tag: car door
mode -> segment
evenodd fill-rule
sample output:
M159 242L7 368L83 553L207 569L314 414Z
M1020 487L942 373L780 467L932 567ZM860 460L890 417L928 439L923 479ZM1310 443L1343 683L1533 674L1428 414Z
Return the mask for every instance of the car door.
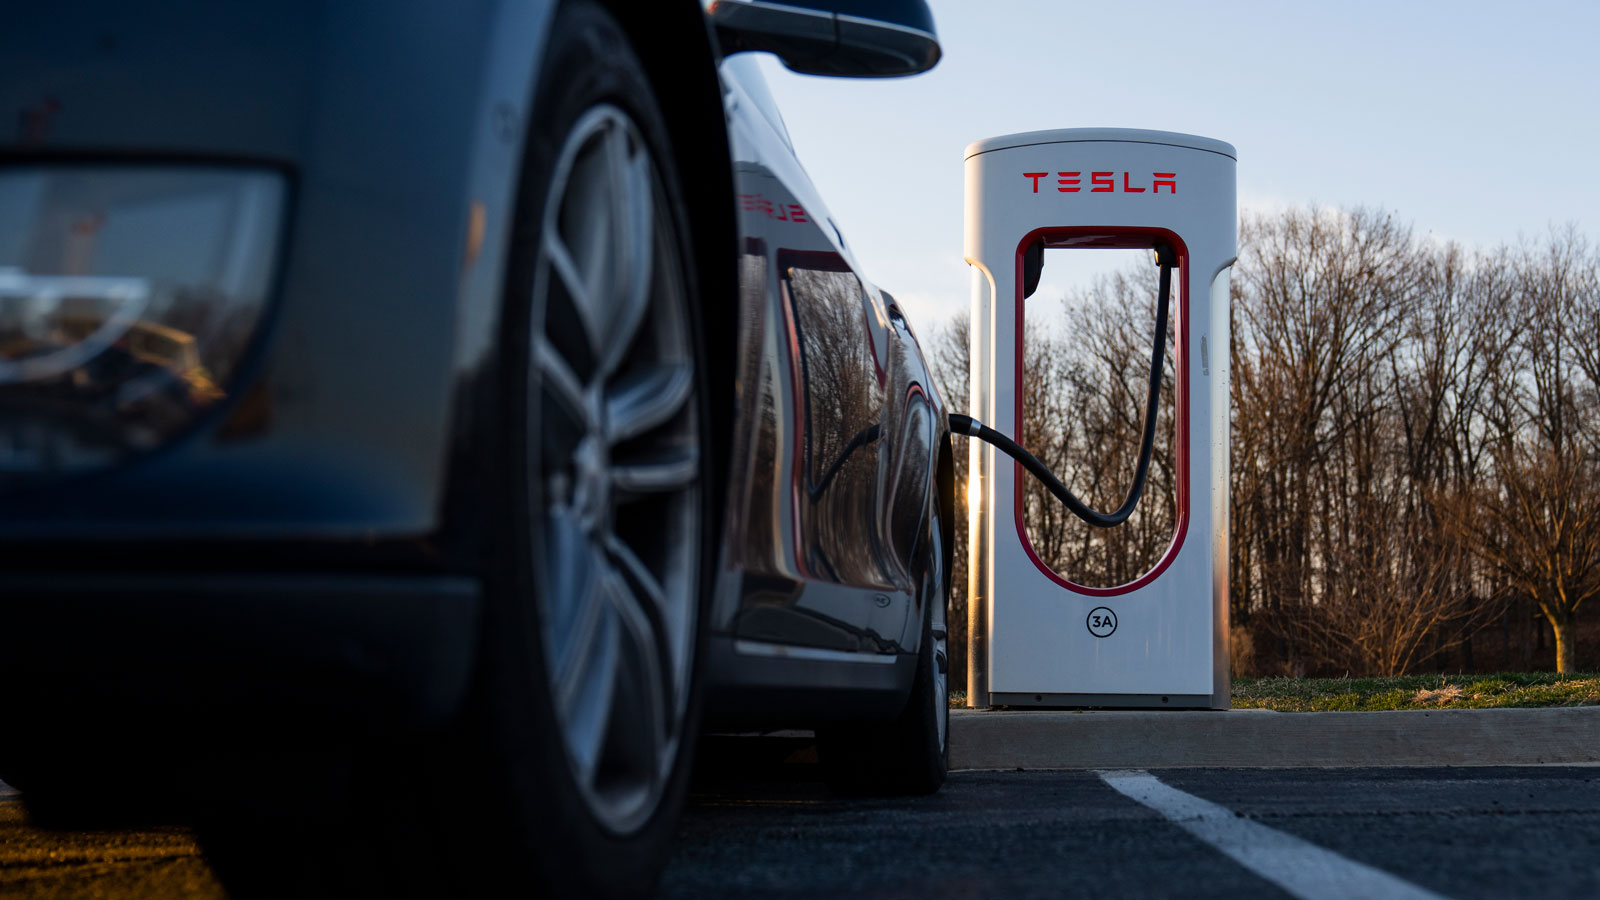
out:
M892 331L880 295L861 278L840 235L793 154L773 108L736 57L724 63L742 243L740 268L742 315L740 409L729 534L730 566L740 583L727 627L746 641L803 645L849 652L892 653L898 649L909 606L909 582L885 527L884 503L895 437L885 425Z

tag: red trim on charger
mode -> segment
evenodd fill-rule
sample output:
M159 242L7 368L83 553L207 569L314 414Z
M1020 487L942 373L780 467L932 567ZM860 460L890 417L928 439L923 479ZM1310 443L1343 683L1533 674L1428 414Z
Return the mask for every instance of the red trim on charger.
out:
M1178 255L1178 335L1176 345L1177 380L1175 384L1177 464L1176 480L1177 512L1173 541L1154 568L1132 582L1108 588L1097 588L1070 582L1041 560L1031 542L1024 522L1023 479L1027 475L1020 462L1014 462L1014 517L1019 540L1027 556L1040 571L1057 584L1073 592L1093 596L1113 596L1127 593L1149 584L1165 570L1177 556L1186 535L1189 517L1189 403L1187 354L1189 315L1189 259L1186 246L1178 234L1164 228L1112 226L1043 227L1030 232L1019 242L1015 256L1016 309L1015 314L1015 400L1013 440L1021 445L1024 397L1022 375L1024 319L1023 258L1026 247L1038 240L1059 237L1091 238L1074 244L1078 247L1140 249L1150 247L1157 238L1170 242Z

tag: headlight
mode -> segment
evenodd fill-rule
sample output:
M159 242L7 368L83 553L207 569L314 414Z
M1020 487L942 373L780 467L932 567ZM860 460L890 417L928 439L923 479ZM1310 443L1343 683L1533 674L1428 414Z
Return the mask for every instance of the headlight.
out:
M207 409L225 398L245 351L259 327L273 272L284 212L286 185L281 174L249 170L160 166L33 166L0 168L0 488L104 468L170 441Z

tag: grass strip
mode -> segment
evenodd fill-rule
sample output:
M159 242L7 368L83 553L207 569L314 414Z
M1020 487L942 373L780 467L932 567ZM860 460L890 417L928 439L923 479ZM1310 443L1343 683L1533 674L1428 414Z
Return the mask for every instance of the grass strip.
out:
M1497 673L1476 675L1421 675L1363 678L1284 678L1236 679L1233 683L1233 708L1253 708L1292 712L1315 711L1358 711L1514 707L1523 708L1600 705L1600 675L1588 673L1558 675L1554 673Z

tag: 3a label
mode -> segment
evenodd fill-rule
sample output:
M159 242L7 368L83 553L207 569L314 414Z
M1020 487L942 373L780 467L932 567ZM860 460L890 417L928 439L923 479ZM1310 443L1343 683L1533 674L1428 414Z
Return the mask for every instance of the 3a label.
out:
M1090 611L1086 620L1088 631L1097 638L1103 638L1111 636L1117 630L1117 617L1113 610L1106 607L1098 607Z

